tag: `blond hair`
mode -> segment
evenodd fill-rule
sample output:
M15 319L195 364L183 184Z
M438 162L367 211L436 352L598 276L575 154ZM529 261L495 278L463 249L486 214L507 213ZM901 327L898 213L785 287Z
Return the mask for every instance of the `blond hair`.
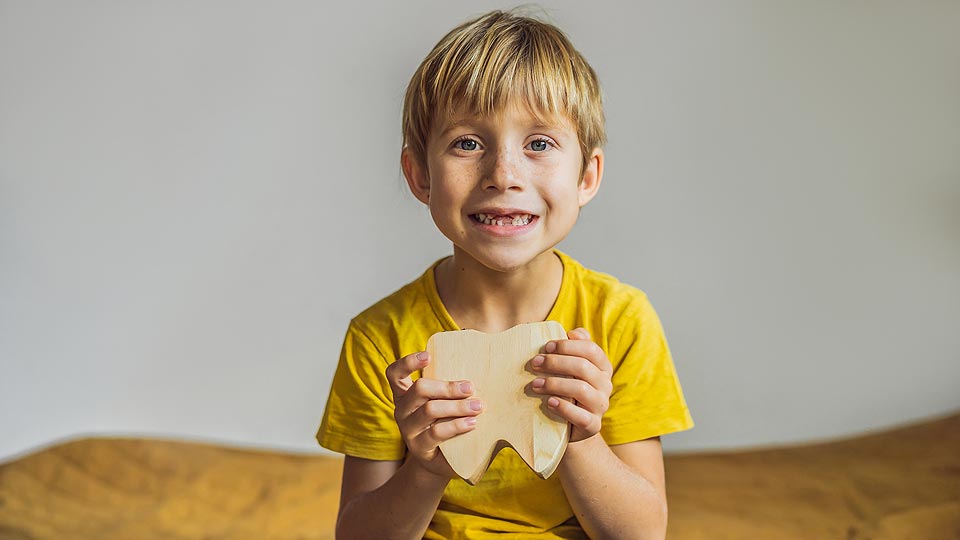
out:
M414 74L406 90L402 120L404 146L420 164L424 164L427 140L438 118L448 118L461 106L479 116L494 114L516 98L522 98L534 114L545 114L569 120L577 132L585 167L594 148L601 147L605 142L604 118L600 85L595 72L559 28L547 23L511 12L493 11L457 27L444 36L423 61Z

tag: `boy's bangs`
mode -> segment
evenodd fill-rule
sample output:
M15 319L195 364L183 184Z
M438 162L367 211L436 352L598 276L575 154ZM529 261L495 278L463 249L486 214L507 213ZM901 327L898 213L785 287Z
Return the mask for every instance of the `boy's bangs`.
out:
M543 121L567 118L576 125L579 119L576 113L584 106L578 102L584 81L575 76L573 65L575 61L565 49L556 46L556 40L525 27L522 32L505 35L490 32L473 42L457 44L439 64L431 94L435 97L437 109L450 118L457 112L466 110L475 115L484 116L495 114L513 103L524 103L533 115ZM509 38L498 40L490 35Z

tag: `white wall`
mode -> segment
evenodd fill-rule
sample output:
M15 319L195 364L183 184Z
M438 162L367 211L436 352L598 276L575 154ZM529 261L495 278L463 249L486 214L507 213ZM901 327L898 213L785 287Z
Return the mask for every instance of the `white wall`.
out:
M173 436L249 445L316 450L314 438L348 318L414 277L450 248L400 181L398 168L400 103L405 83L425 53L453 25L502 3L378 2L329 7L319 2L0 2L0 458L63 438L98 432ZM546 2L549 13L595 66L606 89L609 138L604 186L563 248L586 264L645 289L661 314L697 428L665 439L669 450L750 446L835 437L960 409L960 23L960 4L945 2L756 2Z

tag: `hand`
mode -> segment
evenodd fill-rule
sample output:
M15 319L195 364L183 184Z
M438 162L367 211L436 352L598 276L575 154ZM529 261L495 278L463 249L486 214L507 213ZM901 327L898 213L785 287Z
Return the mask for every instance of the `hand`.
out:
M584 328L578 328L568 333L569 340L550 341L545 346L546 353L535 356L531 363L533 370L546 376L533 380L532 387L535 392L549 396L546 405L572 424L570 442L576 442L596 435L601 429L603 415L609 407L609 398L612 391L612 367L604 351L590 339L589 333Z
M411 376L413 372L424 368L429 363L428 352L418 352L401 358L387 367L386 374L393 393L395 408L394 415L410 457L416 460L425 470L451 479L455 474L438 449L439 444L455 436L475 429L477 415L482 411L482 403L475 399L466 399L474 393L473 383L466 381L441 381L422 377L413 383Z

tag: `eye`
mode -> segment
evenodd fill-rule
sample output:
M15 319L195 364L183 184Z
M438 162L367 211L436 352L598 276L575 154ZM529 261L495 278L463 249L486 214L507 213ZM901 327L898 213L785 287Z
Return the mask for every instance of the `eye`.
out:
M531 142L529 146L533 151L538 152L542 152L548 149L550 144L546 139L538 139Z
M467 138L461 138L454 142L454 147L461 150L469 151L473 151L478 148L478 144L475 140Z

